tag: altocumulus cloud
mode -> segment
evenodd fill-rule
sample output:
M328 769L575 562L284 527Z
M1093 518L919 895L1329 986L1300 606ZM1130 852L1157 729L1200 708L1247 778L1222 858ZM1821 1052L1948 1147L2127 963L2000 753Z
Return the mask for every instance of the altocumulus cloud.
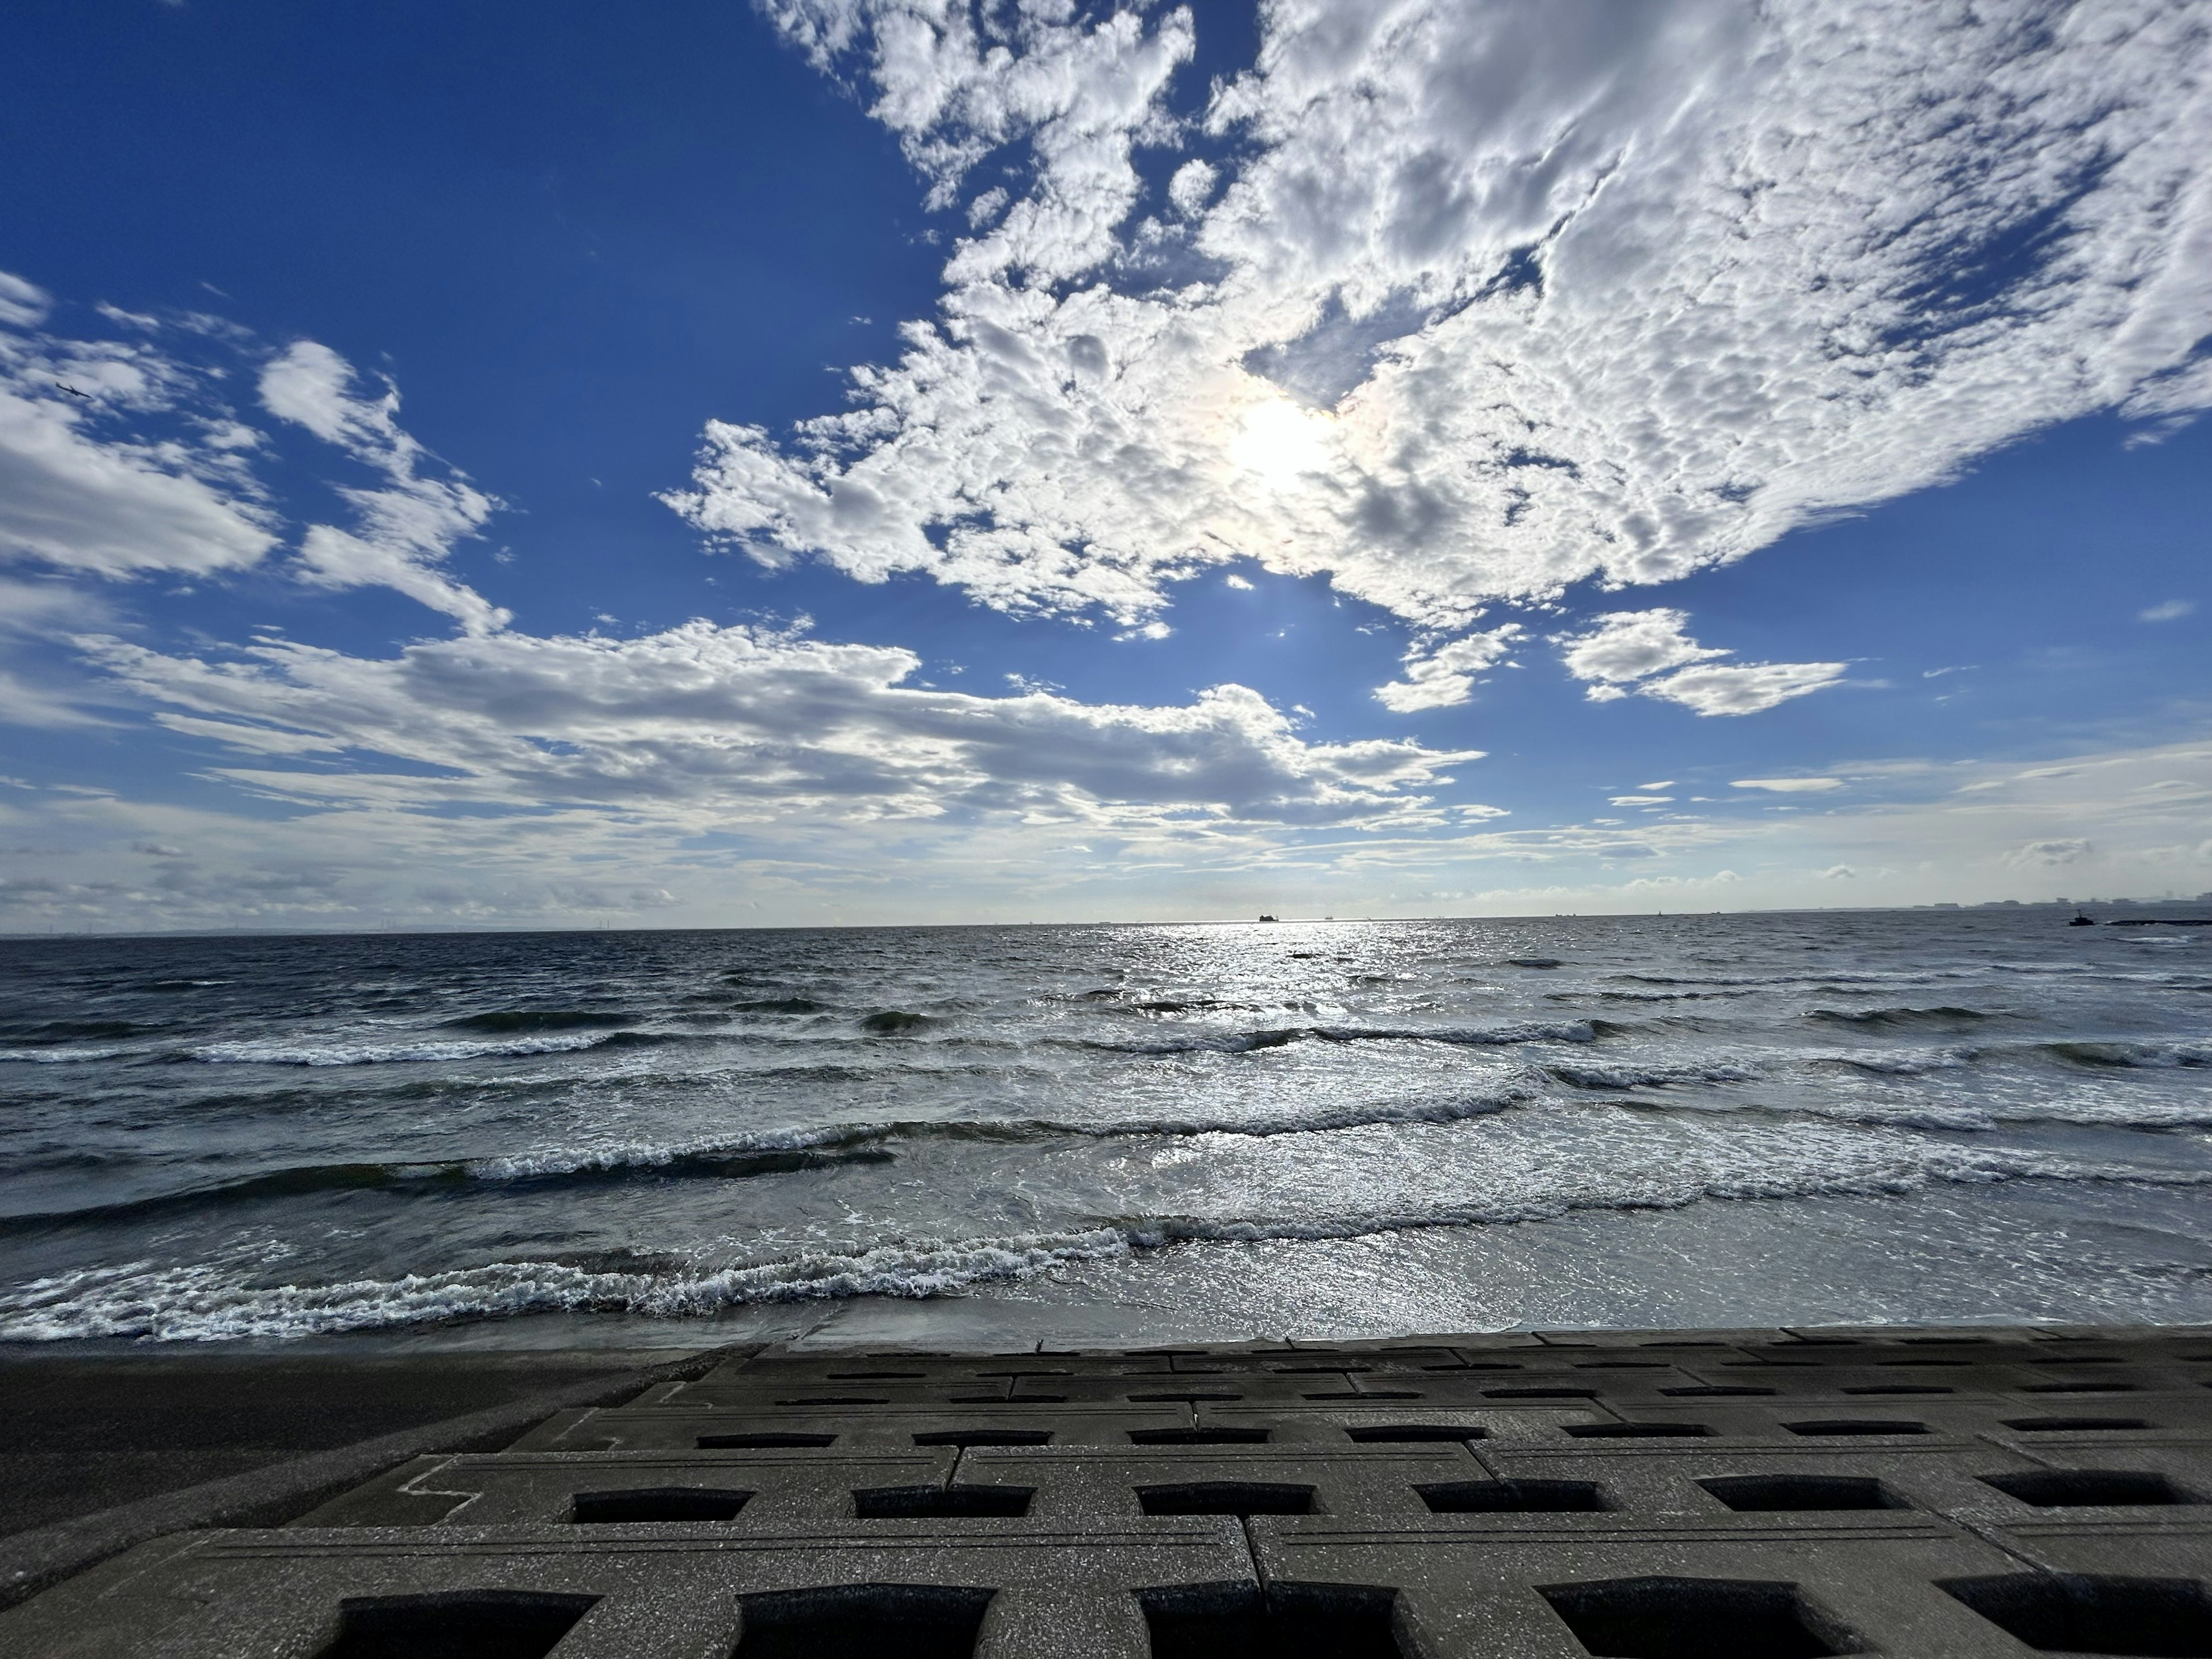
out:
M2192 354L2212 298L2212 109L2197 94L2208 36L2205 4L1863 0L1856 4L1694 0L1470 6L1437 0L1281 0L1265 8L1255 66L1217 87L1196 125L1172 114L1168 94L1203 19L899 0L765 0L769 15L822 69L856 84L924 174L933 204L968 210L936 318L908 324L899 359L854 372L855 407L784 434L712 424L692 489L670 498L700 528L771 563L817 556L865 580L921 571L1007 611L1151 615L1176 580L1232 556L1334 583L1408 620L1431 644L1382 698L1394 709L1457 702L1487 647L1447 657L1435 645L1498 601L1553 599L1574 582L1659 583L1745 555L1810 519L1927 486L2027 429L2098 410L2160 416L2212 403L2212 361ZM1837 665L1723 665L1708 652L1637 688L1708 714L1746 714L1833 681ZM1156 201L1136 158L1204 139L1213 158L1173 165Z
M428 810L465 802L522 810L616 809L693 829L823 813L923 819L989 814L1131 825L1235 822L1294 825L1377 823L1424 816L1422 789L1480 751L1439 751L1402 739L1309 744L1266 699L1241 685L1216 685L1182 707L1090 705L1041 690L999 699L905 687L920 659L902 648L822 642L795 634L696 622L645 638L543 637L506 632L416 644L392 659L368 659L289 642L264 642L225 662L165 654L105 635L80 644L119 681L158 705L169 728L264 757L302 757L304 765L225 769L240 785L289 799Z

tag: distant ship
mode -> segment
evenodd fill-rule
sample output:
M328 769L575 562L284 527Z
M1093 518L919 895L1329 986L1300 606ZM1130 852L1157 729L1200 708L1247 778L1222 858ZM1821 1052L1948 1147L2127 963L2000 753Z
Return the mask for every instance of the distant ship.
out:
M2086 914L2077 911L2077 915L2068 922L2069 927L2092 927L2097 925L2094 920L2088 917Z
M1275 922L1279 920L1275 915L1267 914L1261 914L1257 920L1263 923L1271 923Z

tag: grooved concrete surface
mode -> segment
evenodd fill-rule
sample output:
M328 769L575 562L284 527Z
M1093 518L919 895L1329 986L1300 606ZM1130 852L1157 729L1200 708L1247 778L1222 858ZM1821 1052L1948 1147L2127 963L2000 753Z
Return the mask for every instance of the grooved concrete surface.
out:
M1948 1659L2037 1654L2212 1655L2212 1332L2037 1330L1578 1334L990 1356L751 1352L616 1407L558 1414L503 1451L419 1458L276 1529L184 1534L155 1540L0 1616L0 1652L234 1659L444 1653L567 1659L872 1659L916 1652L935 1659L1551 1659L1881 1654Z

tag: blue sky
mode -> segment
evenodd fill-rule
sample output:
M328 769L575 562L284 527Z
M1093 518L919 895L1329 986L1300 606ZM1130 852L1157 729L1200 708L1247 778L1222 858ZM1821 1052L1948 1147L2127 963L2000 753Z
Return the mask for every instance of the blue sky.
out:
M2204 556L2212 499L2212 120L2200 95L2212 7L2160 6L1298 3L1190 9L839 0L650 7L25 1L0 26L0 929L883 921L1682 908L2200 892L2212 884L2212 684Z

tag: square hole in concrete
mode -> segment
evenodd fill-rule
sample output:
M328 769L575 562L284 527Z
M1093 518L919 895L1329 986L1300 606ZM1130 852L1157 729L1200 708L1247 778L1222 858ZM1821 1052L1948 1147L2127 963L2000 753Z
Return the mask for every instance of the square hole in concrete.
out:
M2016 1431L2032 1432L2090 1432L2142 1430L2152 1426L2147 1420L2136 1418L2051 1416L2005 1420L2004 1426Z
M911 1442L918 1447L953 1446L962 1448L1048 1444L1053 1440L1053 1431L1023 1428L984 1428L914 1432Z
M1840 1390L1844 1395L1856 1396L1898 1396L1945 1395L1954 1394L1956 1390L1949 1386L1922 1384L1892 1384L1851 1387L1847 1387Z
M2191 1504L2203 1501L2173 1485L2164 1474L2147 1472L2059 1469L2010 1473L1978 1477L1984 1482L2025 1503L2039 1507L2116 1506Z
M1152 1659L1400 1659L1401 1651L1392 1626L1393 1591L1364 1587L1275 1584L1264 1603L1256 1595L1229 1587L1139 1593L1150 1639Z
M592 1596L483 1591L355 1599L341 1602L337 1638L320 1652L318 1659L542 1659L599 1599Z
M1264 1428L1228 1427L1181 1427L1128 1430L1128 1438L1133 1444L1178 1446L1265 1443L1270 1438L1270 1431Z
M1456 1443L1488 1437L1488 1430L1482 1426L1435 1424L1366 1425L1348 1425L1343 1430L1347 1438L1358 1443Z
M2140 1391L2137 1384L2124 1382L2081 1379L2023 1386L2018 1392L2033 1395L2066 1395L2110 1394Z
M1143 1513L1152 1516L1236 1515L1301 1515L1313 1513L1313 1486L1290 1483L1217 1481L1153 1486L1135 1490Z
M1555 1388L1528 1387L1483 1389L1484 1398L1503 1400L1588 1400L1598 1397L1595 1389L1565 1387Z
M1604 1422L1599 1423L1563 1425L1563 1432L1572 1437L1584 1439L1623 1438L1708 1437L1715 1431L1707 1425L1691 1423L1656 1422Z
M1682 1398L1711 1398L1771 1396L1778 1392L1775 1389L1753 1385L1697 1385L1661 1389L1658 1392L1663 1396Z
M1747 1511L1858 1510L1907 1509L1910 1505L1875 1478L1842 1475L1745 1475L1699 1480L1698 1484L1732 1510Z
M1240 1401L1243 1396L1239 1393L1225 1391L1198 1392L1186 1390L1176 1392L1150 1392L1128 1394L1126 1398L1133 1403L1164 1403L1191 1404L1205 1402L1228 1402Z
M2025 1573L2015 1575L1942 1582L1939 1587L2029 1647L2042 1651L2122 1656L2212 1656L2212 1602L2202 1581L2066 1574Z
M1522 1480L1432 1483L1414 1487L1431 1512L1442 1514L1498 1513L1600 1512L1607 1510L1596 1483L1571 1480Z
M852 1493L856 1519L981 1517L1018 1517L1028 1515L1034 1488L977 1485L945 1487L926 1486L860 1489Z
M1802 1436L1825 1437L1920 1435L1930 1432L1926 1423L1907 1420L1854 1419L1826 1419L1786 1423L1781 1425L1790 1433Z
M735 1518L752 1495L751 1492L690 1487L670 1487L575 1493L573 1497L569 1521L580 1524L724 1522Z
M762 1432L706 1435L696 1437L696 1447L704 1449L763 1449L828 1448L838 1437L826 1433Z
M1424 1395L1418 1391L1370 1389L1365 1390L1353 1389L1304 1394L1303 1398L1310 1401L1408 1401L1422 1399Z
M1811 1608L1795 1583L1661 1577L1538 1587L1589 1654L1613 1659L1809 1659L1854 1652L1856 1644Z
M743 1626L737 1659L880 1659L887 1653L902 1659L968 1659L975 1651L981 1625L993 1594L989 1589L915 1585L882 1584L775 1593L740 1597Z

